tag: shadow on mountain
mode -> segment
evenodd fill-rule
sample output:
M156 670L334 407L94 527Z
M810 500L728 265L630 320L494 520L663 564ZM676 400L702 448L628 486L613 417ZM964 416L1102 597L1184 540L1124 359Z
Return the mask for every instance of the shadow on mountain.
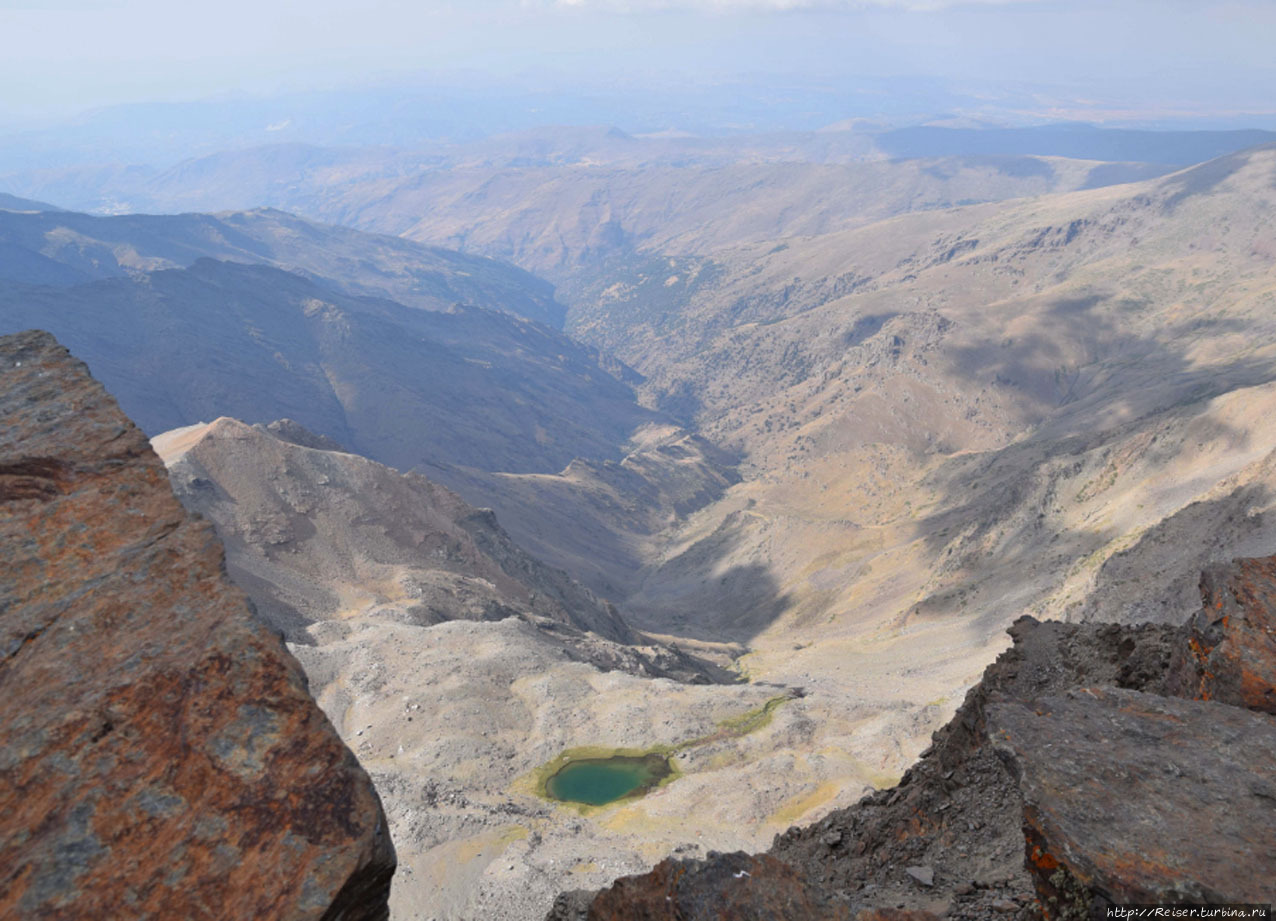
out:
M723 643L746 643L766 629L788 609L790 601L767 565L756 563L731 566L724 574L705 576L698 586L688 586L686 592L674 602L648 608L646 600L624 610L635 625L650 632L703 641ZM662 584L662 594L669 588Z
M735 512L727 516L712 534L698 541L678 555L645 573L642 590L626 600L621 612L636 626L647 631L707 641L747 643L777 620L790 607L791 599L766 563L758 561L763 522L748 512Z
M1022 604L1021 613L1033 613L1032 603L1072 578L1095 578L1090 601L1067 612L1068 619L1154 619L1172 623L1195 604L1194 581L1205 562L1256 538L1272 495L1264 484L1242 484L1222 498L1190 502L1214 483L1177 484L1166 474L1186 456L1208 445L1222 445L1228 457L1253 451L1251 432L1216 418L1202 418L1209 401L1224 394L1276 381L1276 358L1250 354L1208 363L1190 360L1190 350L1204 339L1242 336L1248 341L1266 342L1266 334L1241 319L1202 318L1165 329L1155 338L1134 332L1124 319L1141 308L1136 304L1094 295L1057 301L1029 335L954 351L956 366L971 376L971 386L1017 390L1029 434L1000 450L950 456L926 482L941 497L937 512L917 521L916 532L934 561L926 594L903 617L972 617L971 628L985 632L1007 615L1007 605ZM1132 486L1158 496L1182 488L1185 505L1145 532L1133 546L1109 556L1111 543L1131 526L1114 522L1112 503L1128 505ZM1154 491L1142 485L1150 476L1168 480Z
M997 341L949 348L953 369L968 378L972 389L983 387L998 391L1026 410L1024 421L1056 437L1086 433L1177 406L1184 406L1242 387L1253 386L1276 378L1276 361L1268 358L1241 358L1219 364L1193 365L1186 353L1203 339L1254 333L1249 323L1233 318L1203 317L1157 329L1155 336L1138 333L1133 328L1151 306L1147 301L1097 291L1057 300L1038 313L1030 332L1018 332Z
M1134 545L1108 556L1097 573L1095 590L1074 619L1129 624L1148 622L1179 624L1200 605L1199 579L1208 563L1229 560L1237 556L1269 555L1273 548L1265 538L1270 532L1276 491L1265 483L1252 483L1240 486L1220 498L1193 502L1145 531Z

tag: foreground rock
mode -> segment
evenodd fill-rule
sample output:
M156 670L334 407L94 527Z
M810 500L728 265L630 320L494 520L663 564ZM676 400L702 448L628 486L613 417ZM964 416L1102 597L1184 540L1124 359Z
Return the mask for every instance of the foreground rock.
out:
M1218 703L1183 700L1120 689L1088 689L1039 699L1032 706L1001 704L989 708L989 735L995 749L1009 764L1024 800L1024 821L1029 866L1047 918L1085 919L1108 905L1175 903L1269 902L1272 896L1272 870L1276 868L1276 720Z
M647 876L623 878L593 899L588 909L589 921L679 921L684 918L728 917L742 921L850 921L846 906L834 905L791 866L767 855L754 856L735 852L711 861L665 860ZM573 917L569 896L557 905L550 919Z
M187 515L171 493L165 469L140 433L81 364L47 334L29 331L0 341L0 616L0 891L0 915L7 918L384 919L395 859L376 791L309 695L301 670L274 633L254 617L244 596L224 575L221 548L210 526Z
M1202 609L1184 625L1184 641L1179 645L1167 687L1171 694L1205 700L1211 700L1276 714L1276 556L1258 559L1242 559L1207 569L1201 578Z

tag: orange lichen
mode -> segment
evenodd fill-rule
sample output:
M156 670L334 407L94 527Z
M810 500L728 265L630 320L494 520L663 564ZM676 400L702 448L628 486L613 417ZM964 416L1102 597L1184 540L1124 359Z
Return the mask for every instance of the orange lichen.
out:
M1059 867L1059 861L1039 845L1034 845L1029 856L1031 861L1035 866L1044 871L1053 871Z

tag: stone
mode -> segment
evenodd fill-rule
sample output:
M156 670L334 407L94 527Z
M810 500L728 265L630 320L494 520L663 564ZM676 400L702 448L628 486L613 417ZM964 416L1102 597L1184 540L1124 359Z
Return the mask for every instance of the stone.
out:
M995 703L988 710L989 740L1017 779L1022 795L1027 866L1047 918L1083 918L1108 904L1191 902L1269 902L1276 855L1276 721L1267 715L1217 703L1170 698L1131 690L1101 688L1044 697L1031 704Z
M905 868L906 874L922 886L929 887L933 886L935 874L933 868L929 866L909 866Z
M788 921L850 921L848 908L836 904L800 876L793 867L769 855L752 856L740 852L720 855L710 862L666 859L647 874L622 878L594 898L586 913L589 921Z
M300 666L225 575L222 548L208 524L183 512L148 441L81 364L47 334L34 331L0 338L0 560L0 790L0 917L20 919L273 919L365 921L384 919L395 858L378 797L368 777L311 698Z
M939 916L929 911L892 908L871 908L860 911L856 916L856 921L940 921Z
M1172 660L1166 687L1169 694L1204 700L1212 700L1276 714L1276 556L1256 559L1240 559L1208 568L1201 577L1202 609L1183 626L1180 644Z

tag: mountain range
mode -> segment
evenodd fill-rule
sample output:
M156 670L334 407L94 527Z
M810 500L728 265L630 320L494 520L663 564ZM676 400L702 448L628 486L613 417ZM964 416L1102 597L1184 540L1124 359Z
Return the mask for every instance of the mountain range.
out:
M1140 162L1082 160L1018 151L896 161L837 155L826 141L820 163L811 137L713 145L586 131L550 132L420 156L398 152L241 151L183 167L170 186L221 198L241 169L262 170L266 190L310 218L272 210L207 214L90 216L15 200L0 211L0 332L44 327L80 356L154 441L183 503L214 522L232 575L305 667L317 699L381 790L403 865L391 906L405 917L535 918L565 889L598 889L667 857L764 847L791 826L835 816L827 829L785 835L775 853L816 866L853 834L882 838L856 878L898 895L930 884L899 875L907 808L938 808L948 770L1000 797L996 841L969 866L999 872L1022 862L1015 804L1040 792L994 773L995 754L961 727L984 719L984 697L964 698L1023 614L1060 625L1015 630L1023 644L985 679L1020 701L1075 692L1089 675L1117 691L1059 712L1080 722L1137 694L1140 714L1203 712L1195 695L1165 686L1179 626L1202 610L1195 586L1202 568L1276 550L1276 320L1276 145L1261 145L1181 168L1189 147ZM676 751L678 777L645 797L582 813L537 794L536 773L565 752ZM1006 758L1041 767L1028 711L1007 714ZM881 797L957 711L914 779ZM1065 642L1070 672L1048 675L1046 645ZM1031 884L1023 874L981 888L1020 898ZM868 905L819 884L819 900ZM1108 140L1151 157L1143 137ZM286 190L271 177L301 174ZM726 873L713 859L694 872Z

